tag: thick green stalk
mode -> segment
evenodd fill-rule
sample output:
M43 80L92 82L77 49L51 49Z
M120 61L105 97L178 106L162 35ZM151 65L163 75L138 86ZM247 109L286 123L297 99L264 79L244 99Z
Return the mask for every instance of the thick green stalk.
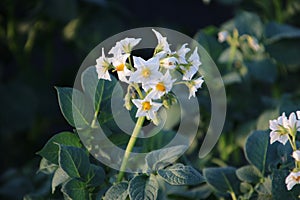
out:
M124 172L126 168L127 163L129 158L138 136L140 132L145 119L144 115L143 117L139 117L137 121L132 134L129 141L125 151L124 157L120 168L120 171L117 178L117 182L120 182L122 179L124 175Z

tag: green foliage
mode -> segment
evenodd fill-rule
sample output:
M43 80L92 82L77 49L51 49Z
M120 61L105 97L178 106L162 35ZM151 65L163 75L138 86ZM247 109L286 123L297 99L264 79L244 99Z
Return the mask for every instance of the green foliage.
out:
M90 106L89 107L89 103L83 93L76 89L70 88L61 88L57 87L58 98L60 107L63 115L70 125L74 127L83 128L88 127L91 122L93 116L92 113L93 113Z
M205 180L199 172L192 167L190 166L185 166L182 164L179 163L174 165L173 166L158 170L158 175L159 175L167 182L172 185L197 185L201 183L205 182Z
M126 200L127 196L128 196L128 192L127 187L128 189L128 183L126 182L120 182L110 187L108 191L106 193L104 199L107 200Z
M145 199L153 200L157 199L158 185L157 181L154 176L151 176L149 177L145 175L137 175L139 176L135 176L129 183L128 190L130 199L132 200L136 200Z
M67 174L69 176L72 178L86 178L88 174L90 166L89 163L89 159L87 153L83 150L79 148L70 146L60 145L59 154L59 164L61 167Z
M163 168L168 165L169 165L179 158L180 155L184 152L187 147L183 145L177 145L179 146L170 147L154 151L152 151L146 155L145 159L146 159L147 168L151 170L156 171Z
M260 171L255 167L251 165L247 165L249 166L244 166L236 170L236 174L238 178L242 181L249 183L256 183L260 182L260 181L263 177Z
M70 178L68 174L61 168L57 168L57 169L54 174L52 180L52 193L56 192L55 191L55 188L63 183L68 181Z
M36 153L39 155L43 157L52 163L58 165L58 157L59 147L57 144L67 145L77 147L82 147L79 137L74 134L75 133L67 132L62 132L60 133L55 135L51 138L49 140L43 148L43 149Z
M77 200L86 199L90 199L88 191L86 189L86 185L85 183L80 181L76 179L72 179L64 184L63 183L62 190L63 194L70 199Z
M232 167L225 167L223 168L205 168L203 172L204 176L210 186L211 185L220 195L225 195L229 193L233 193L238 194L239 192L240 182L237 177L236 174L236 169Z
M270 165L276 161L276 157L274 153L276 149L275 145L270 145L269 138L269 132L265 131L254 131L248 138L245 147L245 152L247 160L256 167L258 168L261 173L265 175L265 173L269 171L269 169Z

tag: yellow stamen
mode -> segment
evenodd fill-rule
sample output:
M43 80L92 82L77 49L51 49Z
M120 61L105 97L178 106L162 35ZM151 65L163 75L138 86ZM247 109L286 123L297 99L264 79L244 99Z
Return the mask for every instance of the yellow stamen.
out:
M151 107L150 102L146 101L142 103L142 109L145 111L147 111L151 109Z
M300 176L294 177L296 176L292 176L292 177L296 182L300 182Z
M165 92L166 89L163 83L161 82L159 82L156 86L156 88L158 91Z
M116 69L118 71L124 71L124 69L125 65L123 64L121 64L117 66Z
M142 76L146 78L147 78L151 75L151 71L147 68L146 68L142 70Z

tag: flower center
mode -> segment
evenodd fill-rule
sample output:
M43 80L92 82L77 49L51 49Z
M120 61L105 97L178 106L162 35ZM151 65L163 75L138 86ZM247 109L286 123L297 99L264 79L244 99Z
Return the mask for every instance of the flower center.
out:
M286 128L281 125L278 125L278 130L277 131L279 135L286 135L288 133L286 129Z
M142 76L146 78L147 78L151 75L151 71L147 68L146 68L142 70Z
M294 177L296 176L292 176L292 177L295 181L299 183L300 181L300 176Z
M156 85L156 89L161 92L165 92L166 89L163 83L161 82L160 82Z
M117 71L124 71L124 66L126 66L122 63L123 64L118 65L116 68Z
M151 109L151 106L149 101L146 101L142 103L142 109L145 111L147 111Z

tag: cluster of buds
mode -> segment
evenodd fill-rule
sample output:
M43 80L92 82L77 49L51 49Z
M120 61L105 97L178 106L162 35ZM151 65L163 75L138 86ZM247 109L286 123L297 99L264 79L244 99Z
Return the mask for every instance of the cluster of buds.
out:
M186 46L189 44L184 44L176 51L171 51L167 38L162 36L160 33L153 29L152 29L158 41L158 43L154 50L153 56L148 60L132 55L133 48L140 43L141 38L126 38L117 42L115 46L108 52L111 56L106 57L102 47L102 55L96 61L96 69L99 79L104 79L110 81L112 73L116 72L119 80L127 84L128 84L127 94L125 95L124 104L127 109L130 110L134 104L137 108L136 117L140 117L145 116L148 120L152 120L154 124L158 124L157 111L163 106L167 107L173 102L175 98L172 92L172 89L175 84L183 84L187 86L189 90L189 98L194 97L196 92L201 86L204 81L202 77L198 75L198 69L201 64L197 46L192 53L190 53L191 49ZM178 71L181 76L178 77Z
M249 46L252 50L256 52L260 50L261 48L261 47L258 42L256 38L247 34L242 34L244 35L239 36L237 29L234 29L232 35L227 31L225 30L218 33L218 40L221 44L222 43L226 41L226 42L231 45L236 45L238 46L240 42L245 41L246 41Z
M270 142L271 144L277 141L283 144L284 146L288 141L290 142L293 149L293 153L292 156L295 160L295 167L286 178L285 182L288 190L291 190L296 184L300 184L300 150L297 150L296 140L295 142L297 132L300 131L300 110L295 113L293 112L287 117L284 112L279 118L272 120L269 121L271 131L270 136Z

